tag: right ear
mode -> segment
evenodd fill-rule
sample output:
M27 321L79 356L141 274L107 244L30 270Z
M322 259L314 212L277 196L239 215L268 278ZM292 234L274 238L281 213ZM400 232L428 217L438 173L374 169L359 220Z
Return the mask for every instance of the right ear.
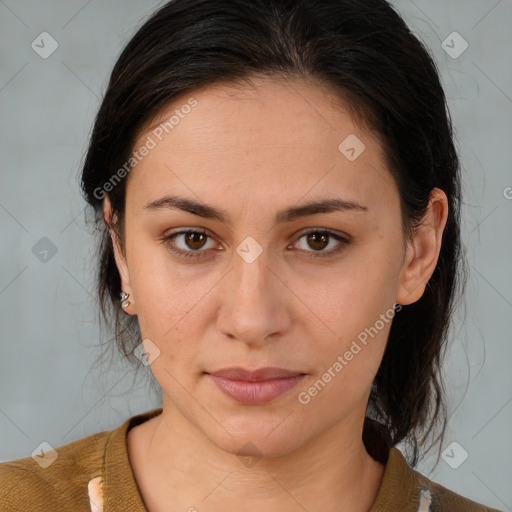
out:
M112 214L112 209L110 199L108 195L105 194L103 206L103 218L109 230L113 248L116 265L121 279L121 290L129 294L128 302L130 302L129 306L123 309L129 314L134 314L135 310L134 306L135 302L132 289L130 283L130 278L129 271L125 256L120 247L120 243L117 234L112 226L117 220L116 216Z

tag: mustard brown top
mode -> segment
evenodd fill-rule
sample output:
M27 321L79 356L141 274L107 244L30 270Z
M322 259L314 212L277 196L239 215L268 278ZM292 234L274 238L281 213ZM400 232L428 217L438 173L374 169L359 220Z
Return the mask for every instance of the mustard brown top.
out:
M93 434L56 448L57 457L46 469L30 456L0 464L0 512L52 512L56 511L91 512L147 512L137 486L128 457L126 438L128 430L161 413L162 407L129 418L116 429ZM390 448L381 486L370 512L500 512L471 501L431 481L409 467L401 452L396 448Z

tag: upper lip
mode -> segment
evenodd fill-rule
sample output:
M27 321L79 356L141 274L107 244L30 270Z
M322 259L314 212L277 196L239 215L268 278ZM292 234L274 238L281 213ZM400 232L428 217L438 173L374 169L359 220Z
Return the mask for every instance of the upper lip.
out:
M212 375L236 380L253 381L263 381L273 379L295 377L293 376L304 375L300 372L277 367L265 367L254 370L250 370L240 367L231 367L212 372L206 372Z

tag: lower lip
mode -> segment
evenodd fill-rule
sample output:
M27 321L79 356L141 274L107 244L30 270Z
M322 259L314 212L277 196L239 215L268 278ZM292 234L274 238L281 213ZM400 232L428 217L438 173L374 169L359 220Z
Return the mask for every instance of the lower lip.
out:
M293 376L295 377L273 379L262 381L246 381L230 379L223 377L207 374L210 376L222 392L243 404L250 405L256 405L268 402L280 396L294 387L306 376L304 375Z

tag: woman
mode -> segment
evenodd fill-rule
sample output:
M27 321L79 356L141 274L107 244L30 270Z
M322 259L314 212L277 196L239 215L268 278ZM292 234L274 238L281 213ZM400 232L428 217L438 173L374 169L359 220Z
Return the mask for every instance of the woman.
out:
M149 367L162 390L162 407L131 418L114 431L97 433L55 449L57 458L44 469L30 458L0 464L1 510L208 511L232 510L259 511L491 511L434 483L411 469L430 442L441 441L445 423L440 363L462 270L459 228L459 164L452 137L450 120L435 64L395 11L385 1L315 0L176 0L161 7L129 42L116 64L94 126L82 176L83 195L94 210L102 234L98 278L99 301L106 320L112 322L122 354ZM410 465L395 445L404 444Z

